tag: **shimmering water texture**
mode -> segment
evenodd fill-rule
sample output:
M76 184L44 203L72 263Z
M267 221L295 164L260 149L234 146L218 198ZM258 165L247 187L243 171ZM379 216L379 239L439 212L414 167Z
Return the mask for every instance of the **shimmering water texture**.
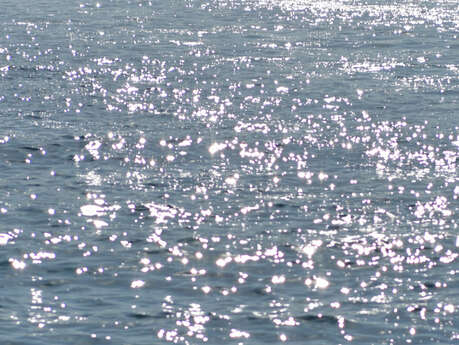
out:
M31 2L5 0L0 13L0 344L282 344L459 344L458 174L459 120L459 6L457 1L323 0L235 1L66 1L44 0Z

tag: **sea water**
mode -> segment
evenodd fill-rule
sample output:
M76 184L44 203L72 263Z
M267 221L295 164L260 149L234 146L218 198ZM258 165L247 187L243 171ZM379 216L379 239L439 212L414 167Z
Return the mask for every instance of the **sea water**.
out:
M458 174L459 120L459 6L457 1L379 0L171 0L3 1L0 17L0 344L284 344L459 344Z

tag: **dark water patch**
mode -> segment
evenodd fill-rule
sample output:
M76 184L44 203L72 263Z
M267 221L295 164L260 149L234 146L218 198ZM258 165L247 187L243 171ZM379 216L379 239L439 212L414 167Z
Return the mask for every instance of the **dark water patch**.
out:
M174 313L165 311L161 311L157 313L156 313L153 315L149 316L149 317L160 320L169 319L174 318L175 317Z
M152 255L159 255L167 253L169 253L169 252L168 248L148 248L148 247L143 250L144 253Z
M134 211L138 213L147 212L149 212L150 208L145 205L141 204L136 204L138 205L135 205Z
M319 314L315 315L309 314L305 314L307 315L296 316L295 319L305 322L312 323L338 324L338 319L336 316L330 315L325 315Z
M260 287L250 288L251 293L257 296L266 296L271 294L270 290L265 286L258 286Z
M433 289L437 288L436 283L432 282L426 282L422 285L426 288L429 289Z
M190 244L199 244L200 242L198 238L192 237L186 237L177 240L177 243L182 243L187 245Z
M72 283L72 280L62 279L57 279L49 280L50 279L41 281L40 282L39 286L40 285L51 288L57 287L61 287Z
M157 314L154 316L149 314L143 313L130 313L126 315L131 318L133 318L139 320L144 320L154 318L161 318L156 316L158 316L158 314ZM165 317L160 317L163 318Z
M41 148L34 147L28 146L23 146L19 147L19 148L26 151L30 151L35 152L40 151L43 149Z
M9 260L3 260L5 259L1 260L0 261L0 268L5 268L10 266L10 264Z

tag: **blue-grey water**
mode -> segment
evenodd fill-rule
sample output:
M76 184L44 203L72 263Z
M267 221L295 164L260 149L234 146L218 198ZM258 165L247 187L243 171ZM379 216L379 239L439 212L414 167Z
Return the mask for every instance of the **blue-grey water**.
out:
M151 344L459 344L458 169L459 143L459 3L454 0L174 0L2 1L0 20L0 343L13 345L78 344L146 345Z

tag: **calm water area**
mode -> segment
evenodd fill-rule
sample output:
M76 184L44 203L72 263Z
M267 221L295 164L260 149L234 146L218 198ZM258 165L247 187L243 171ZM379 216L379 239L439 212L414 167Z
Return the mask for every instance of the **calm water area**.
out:
M459 344L459 177L459 3L455 0L127 0L39 1L3 0L0 20L0 345L108 344L119 345L198 344Z

